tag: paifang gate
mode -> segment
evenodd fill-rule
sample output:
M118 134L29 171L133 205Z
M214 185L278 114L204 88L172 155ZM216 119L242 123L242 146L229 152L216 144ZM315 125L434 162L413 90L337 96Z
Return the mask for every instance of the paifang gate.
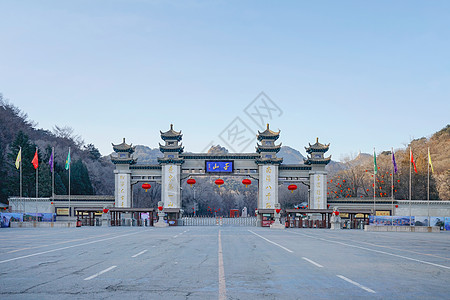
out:
M273 213L278 203L278 186L283 183L288 184L303 183L309 186L309 209L326 209L327 174L325 167L330 161L332 156L324 158L325 152L329 150L329 145L323 145L316 140L316 143L305 148L308 155L303 164L287 165L282 163L283 159L276 156L282 146L276 143L281 131L277 132L270 130L268 123L266 130L257 134L256 153L233 153L221 155L212 155L204 153L184 154L184 148L181 143L182 137L181 131L175 131L172 124L167 132L160 132L164 145L159 145L164 156L158 159L158 164L144 165L136 164L137 159L133 157L135 147L126 143L124 138L122 144L112 144L116 154L111 156L111 160L115 165L115 207L130 208L132 201L132 185L142 182L157 182L161 184L161 195L164 211L179 212L182 207L181 202L181 181L191 176L202 175L215 175L222 174L251 177L258 182L258 220L262 213Z

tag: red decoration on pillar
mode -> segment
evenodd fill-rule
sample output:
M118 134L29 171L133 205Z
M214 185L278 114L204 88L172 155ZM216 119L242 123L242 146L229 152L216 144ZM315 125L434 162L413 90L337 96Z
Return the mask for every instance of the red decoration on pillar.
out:
M104 214L108 213L109 209L105 209L107 208L103 209L103 213L106 213Z
M279 208L275 210L277 211L275 212L280 213L281 209L280 210Z
M163 206L158 206L158 210L161 211L163 210Z

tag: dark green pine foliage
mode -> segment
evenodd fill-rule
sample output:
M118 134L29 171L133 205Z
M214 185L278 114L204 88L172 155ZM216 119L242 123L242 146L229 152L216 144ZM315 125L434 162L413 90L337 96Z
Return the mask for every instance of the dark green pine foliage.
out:
M76 160L71 163L70 172L70 187L71 195L93 195L93 188L90 180L88 171L86 167L81 160ZM62 181L67 188L69 185L69 170L67 170L63 167L59 167L59 172L61 176Z

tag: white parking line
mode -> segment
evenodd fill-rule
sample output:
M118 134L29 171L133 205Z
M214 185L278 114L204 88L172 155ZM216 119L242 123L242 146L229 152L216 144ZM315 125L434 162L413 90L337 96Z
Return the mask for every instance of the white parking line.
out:
M266 238L250 230L248 230L248 231L261 238L267 241L268 242L273 244L287 251L288 252L293 253L293 251L281 245L269 240L269 239Z
M118 266L112 266L108 268L95 274L84 279L85 280L90 280L97 277L98 276L102 274L112 270Z
M409 257L396 254L383 251L379 250L372 249L360 246L353 245L337 241L328 240L323 238L315 237L310 235L292 232L294 234L301 235L315 239L322 240L328 242L344 245L350 247L356 248L373 252L392 256L402 258L404 259L422 263L446 269L450 269L450 267L448 266L443 265L416 259Z
M176 235L172 238L177 238L179 236L177 235Z
M323 266L305 257L303 257L301 258L316 266L320 268L324 267Z
M130 257L134 258L138 256L143 254L149 250L144 250Z
M358 287L368 292L372 293L376 293L375 291L360 284L342 275L335 275L338 277Z
M226 298L226 285L224 269L223 258L222 248L221 237L221 232L219 229L218 238L218 265L219 271L218 269L219 277L219 300L225 300Z
M97 240L92 241L69 246L50 250L27 255L13 258L0 261L0 264L21 259L40 255L54 252L67 249L86 245L100 242L118 238L121 237L142 233L142 231L139 231L131 233L108 238Z

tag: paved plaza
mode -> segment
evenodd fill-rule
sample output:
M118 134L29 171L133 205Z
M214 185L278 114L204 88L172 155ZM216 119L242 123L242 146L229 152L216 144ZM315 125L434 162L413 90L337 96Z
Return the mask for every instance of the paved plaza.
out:
M429 233L366 232L359 230L343 230L297 229L275 230L253 227L185 227L162 228L136 227L26 228L8 228L0 230L0 299L227 299L384 299L388 298L409 299L448 299L450 294L450 236L449 232Z

